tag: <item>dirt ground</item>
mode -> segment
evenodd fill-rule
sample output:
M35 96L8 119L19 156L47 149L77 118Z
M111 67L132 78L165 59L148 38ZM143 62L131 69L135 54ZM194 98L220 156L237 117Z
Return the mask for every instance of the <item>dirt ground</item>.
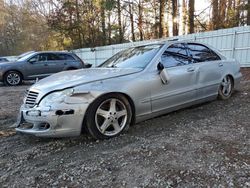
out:
M234 93L231 99L223 101L218 100L178 111L147 121L137 124L129 129L127 133L113 139L101 141L95 141L86 135L74 138L52 139L43 139L25 135L16 134L14 129L9 127L15 122L17 113L22 102L23 94L28 85L17 87L6 87L0 86L0 181L0 187L129 187L250 187L250 81L248 81L249 71L244 70L244 78L242 82L240 91Z

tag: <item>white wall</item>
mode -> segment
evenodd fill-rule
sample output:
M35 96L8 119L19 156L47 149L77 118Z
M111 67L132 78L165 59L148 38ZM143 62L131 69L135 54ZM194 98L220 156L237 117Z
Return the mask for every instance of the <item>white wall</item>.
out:
M250 67L250 26L244 26L242 27L238 27L227 29L223 29L219 30L200 33L185 35L177 37L172 37L163 39L155 40L151 40L135 42L112 45L92 48L85 48L74 50L72 51L75 53L86 62L92 64L96 67L98 65L113 55L121 50L128 48L132 46L136 46L147 43L157 41L164 41L175 38L186 39L190 39L196 41L198 41L209 44L220 50L226 57L233 58L237 59L241 64L242 67Z

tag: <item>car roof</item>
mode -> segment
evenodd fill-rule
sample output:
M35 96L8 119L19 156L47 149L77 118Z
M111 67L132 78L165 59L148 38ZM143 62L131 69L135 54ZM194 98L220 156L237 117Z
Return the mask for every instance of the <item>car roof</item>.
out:
M64 51L36 51L36 53L55 53L68 54L72 54L72 52Z

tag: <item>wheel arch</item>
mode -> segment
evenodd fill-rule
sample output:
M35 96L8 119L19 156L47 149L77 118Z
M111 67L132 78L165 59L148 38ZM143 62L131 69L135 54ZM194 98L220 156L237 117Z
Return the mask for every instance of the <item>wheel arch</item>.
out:
M233 86L235 81L234 78L234 77L232 73L226 73L226 75L225 73L221 79L221 81L224 77L229 76L233 82Z
M5 71L3 75L3 78L5 78L5 77L8 72L12 72L13 71L18 72L21 76L22 79L24 79L24 76L22 72L16 69L12 69Z
M101 97L108 95L113 94L121 95L127 99L131 107L132 113L131 121L131 125L135 124L136 120L135 111L136 113L134 102L131 97L127 94L122 92L107 92L109 93L104 93L100 95L90 103L85 113L83 120L83 126L82 124L83 131L86 123L86 121L87 115L89 110L94 102Z
M227 74L231 79L233 83L233 87L234 85L234 78L232 74Z

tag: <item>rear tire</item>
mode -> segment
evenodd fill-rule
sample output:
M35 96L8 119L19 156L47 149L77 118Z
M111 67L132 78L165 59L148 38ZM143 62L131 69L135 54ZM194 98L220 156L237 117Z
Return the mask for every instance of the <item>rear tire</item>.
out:
M228 75L223 78L219 88L218 94L218 98L222 100L225 100L230 98L233 92L234 86L233 80L231 76Z
M21 84L22 82L22 76L19 72L15 71L11 71L7 72L4 76L4 81L5 85L12 86L16 86Z
M117 94L110 94L99 97L91 106L90 106L86 114L86 126L88 131L91 135L93 137L96 139L106 139L111 138L117 136L123 132L125 130L127 130L131 122L132 112L130 104L128 100L124 96Z

